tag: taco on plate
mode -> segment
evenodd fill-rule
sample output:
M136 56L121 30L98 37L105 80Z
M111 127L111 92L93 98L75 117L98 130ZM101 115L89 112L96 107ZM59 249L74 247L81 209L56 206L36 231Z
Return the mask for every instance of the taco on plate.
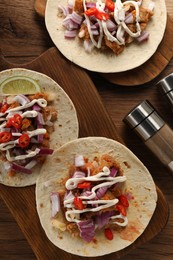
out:
M149 223L155 209L157 201L157 195L155 185L151 176L147 169L131 151L123 145L116 141L102 137L86 137L69 142L56 151L49 161L45 163L39 176L36 183L36 199L37 209L41 224L47 236L53 244L62 249L73 254L90 257L103 255L118 251L132 244L143 232Z
M71 100L61 87L52 79L45 75L34 71L23 69L11 69L0 72L0 77L1 98L0 107L0 183L10 186L18 186L18 187L31 185L35 183L45 159L53 153L54 149L58 148L67 142L77 138L78 136L78 122L75 108ZM18 93L18 86L15 86L19 80L35 82L39 89L37 89L36 93L26 94ZM10 92L9 96L9 82L13 82ZM25 93L25 82L22 86L22 93Z
M57 47L65 57L80 66L89 70L99 72L110 73L126 71L142 65L146 61L154 54L163 37L166 25L167 16L165 0L135 0L131 1L117 0L61 0L57 2L56 0L48 0L46 8L45 20L48 32Z

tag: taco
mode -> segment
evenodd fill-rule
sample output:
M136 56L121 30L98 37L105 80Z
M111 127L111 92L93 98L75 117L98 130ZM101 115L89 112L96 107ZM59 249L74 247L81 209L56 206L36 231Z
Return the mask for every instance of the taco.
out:
M163 37L166 25L167 16L165 0L139 0L131 1L115 0L58 0L47 1L45 20L47 29L53 41L62 54L68 59L80 66L88 70L105 73L112 73L126 71L138 67L148 60L155 52L159 45Z
M77 138L78 136L78 122L75 108L71 100L61 87L53 80L44 74L29 70L17 68L3 71L0 74L0 84L1 90L6 82L9 81L17 82L19 78L23 80L27 79L31 81L36 82L39 87L39 92L27 95L23 94L4 94L4 92L8 92L9 88L8 83L5 91L1 93L0 112L0 183L10 186L15 186L20 187L35 184L37 178L40 172L42 165L48 156L51 156L54 150L58 148L67 142ZM19 87L15 83L11 90L12 91L17 93Z
M45 163L39 176L36 183L36 198L37 210L41 224L46 233L47 237L58 247L72 254L90 257L103 255L118 251L132 244L143 232L149 223L155 209L157 201L157 195L155 185L151 176L146 168L142 163L128 148L116 141L102 137L86 137L69 142L56 151L49 161Z

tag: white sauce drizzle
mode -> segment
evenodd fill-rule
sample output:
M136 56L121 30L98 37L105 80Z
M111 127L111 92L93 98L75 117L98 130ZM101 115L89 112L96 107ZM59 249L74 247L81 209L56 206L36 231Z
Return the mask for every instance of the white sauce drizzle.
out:
M103 36L103 30L108 40L112 42L116 42L119 45L125 45L125 40L123 36L125 31L132 37L135 38L139 36L140 36L141 32L140 24L139 23L140 19L139 10L139 6L138 2L132 1L126 1L122 3L121 0L116 0L114 11L114 18L116 22L118 25L116 36L113 36L109 31L107 27L106 21L103 20L101 21L97 19L97 21L99 25L100 33L99 37L98 42L95 41L91 28L90 21L88 16L84 14L86 21L90 38L94 46L101 49L101 45ZM135 33L131 31L128 27L125 22L125 6L130 4L135 7L136 15L135 24L136 22L136 31ZM105 3L101 0L97 0L96 4L96 8L101 12L106 12L104 11L105 7ZM84 11L86 11L87 10L86 5L86 0L83 0Z
M72 190L76 188L78 184L84 181L96 182L99 181L105 181L102 183L94 186L91 190L91 195L87 196L79 196L79 198L83 200L83 204L94 204L97 206L93 208L86 208L82 210L74 209L74 203L73 205L74 196L70 196L70 198L65 199L64 202L64 207L68 209L67 210L65 214L67 221L72 222L76 222L76 223L81 221L79 217L81 213L90 212L97 212L103 209L104 209L108 208L117 204L119 200L117 198L110 200L101 200L97 199L93 200L96 196L96 192L99 188L107 186L111 186L117 183L126 181L126 176L110 177L110 172L109 168L105 166L104 168L103 166L103 171L93 176L84 177L72 178L68 179L65 186L66 186L67 190ZM126 217L121 214L117 215L110 218L111 220L122 219L123 221L122 223L115 221L113 222L120 226L126 226L128 222L128 221L127 217Z
M0 117L3 116L2 117L0 121L4 121L0 126L0 132L4 132L5 130L7 120L12 117L17 113L21 115L22 118L26 118L25 117L29 118L33 118L37 116L38 114L38 112L33 110L26 111L22 113L21 109L22 110L32 107L34 104L38 104L39 106L44 108L45 107L47 106L47 102L45 99L41 98L37 99L33 99L32 101L14 108L9 109L4 113L0 113ZM18 145L19 139L18 137L18 139L4 143L1 143L0 146L0 150L2 151L6 151L6 157L8 161L13 162L11 161L22 160L28 158L33 157L39 153L40 149L36 148L35 151L31 151L27 154L23 155L19 155L14 157L10 155L9 149L14 148L17 143ZM44 128L40 128L32 131L28 131L24 132L27 133L30 138L41 134L44 134L48 131ZM12 133L13 136L19 136L19 137L23 134L21 133ZM5 114L7 116L3 117ZM15 100L15 96L14 99L12 100Z

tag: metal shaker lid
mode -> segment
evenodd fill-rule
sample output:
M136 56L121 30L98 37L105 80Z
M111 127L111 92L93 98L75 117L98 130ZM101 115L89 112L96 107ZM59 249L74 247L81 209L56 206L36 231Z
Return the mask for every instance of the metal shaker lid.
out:
M131 110L124 118L123 121L132 129L145 141L151 137L158 131L160 130L160 129L165 123L164 121L156 111L149 101L145 100L144 101Z
M173 90L173 73L171 73L171 74L167 76L161 80L156 84L157 88L161 91L162 94L166 94L171 91Z
M161 93L162 94L166 97L170 104L173 106L173 73L171 74L159 81L156 85L156 86L159 90Z

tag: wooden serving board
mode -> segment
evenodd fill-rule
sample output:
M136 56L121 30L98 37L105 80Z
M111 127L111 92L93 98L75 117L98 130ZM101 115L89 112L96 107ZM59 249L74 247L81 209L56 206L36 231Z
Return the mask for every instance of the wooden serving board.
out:
M173 21L172 19L168 14L167 19L167 23L165 33L163 39L154 55L146 62L140 66L134 69L128 71L117 73L101 73L100 75L110 82L114 84L116 84L126 86L131 86L140 85L148 82L156 78L165 68L173 57ZM47 0L35 0L35 9L37 13L43 17L44 17L45 13L46 4ZM167 75L162 75L162 77L166 76Z
M80 131L80 137L91 136L104 136L123 142L116 132L115 126L105 109L102 103L99 95L93 83L85 71L62 57L62 56L54 46L32 62L21 66L13 64L10 64L3 59L2 54L0 57L0 71L8 68L19 67L23 67L44 73L54 79L59 84L60 84L72 100L76 108L79 121ZM31 246L38 260L39 259L46 259L76 260L81 259L81 257L71 255L54 246L47 238L40 224L37 214L35 204L35 186L20 188L14 188L1 185L0 186L1 193L0 194L26 237L27 240ZM126 254L131 250L136 248L154 237L163 229L167 222L169 214L169 208L164 196L159 188L157 188L158 196L158 201L156 209L150 223L144 232L132 245L125 249L107 256L96 258L89 258L92 259L117 259ZM86 256L82 259L88 259Z

